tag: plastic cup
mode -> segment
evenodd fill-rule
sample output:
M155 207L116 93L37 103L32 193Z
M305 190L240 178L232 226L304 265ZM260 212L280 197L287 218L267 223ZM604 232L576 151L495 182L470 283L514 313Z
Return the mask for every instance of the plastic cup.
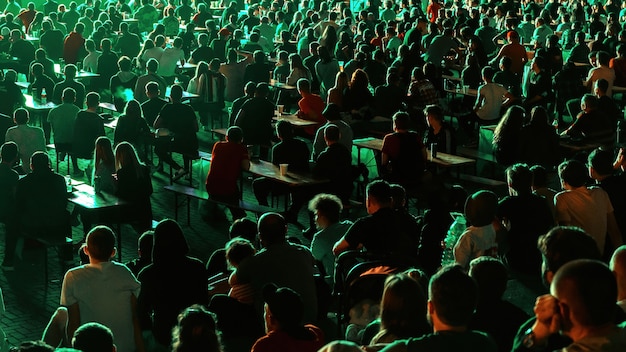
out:
M282 115L284 111L284 105L277 105L278 113L280 115Z
M288 164L281 164L279 165L280 169L280 173L282 176L286 175L286 174L288 170Z

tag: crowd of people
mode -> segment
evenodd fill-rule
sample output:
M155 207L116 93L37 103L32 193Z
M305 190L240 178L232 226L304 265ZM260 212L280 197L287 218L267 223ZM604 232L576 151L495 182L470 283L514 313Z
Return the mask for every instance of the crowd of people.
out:
M21 236L60 242L81 220L85 237L78 245L84 264L66 271L58 309L52 315L41 340L22 343L17 351L48 351L71 348L82 351L377 351L464 350L477 351L626 350L626 247L626 179L623 149L612 150L622 113L626 79L626 2L504 0L500 1L338 1L334 0L205 2L188 0L92 1L62 4L47 0L41 7L9 0L0 19L0 158L0 220L5 224L4 272L13 271ZM184 230L176 221L165 219L153 228L152 174L171 166L171 182L190 177L200 149L199 136L228 119L225 141L214 142L204 187L211 202L228 205L231 214L230 241L205 263L191 256ZM456 154L463 139L466 148L475 147L481 125L494 125L493 155L504 168L508 195L450 185L428 159L437 152ZM341 270L353 268L360 257L394 265L372 305L360 302L337 315L347 334L332 342L321 327L333 305L330 288L348 290ZM265 212L255 224L238 205L244 191L237 180L257 157L327 182L294 188L264 177L255 178L250 189L261 206L269 206L269 195L290 194L286 212ZM53 171L46 148L52 141L58 162L69 157L67 173L125 201L122 211L91 213L68 207L66 178ZM384 135L377 165L379 177L364 186L366 215L351 222L343 210L353 196L355 181L368 178L365 166L352 163L353 138ZM548 293L537 298L532 317L502 298L509 278L543 282ZM139 232L139 257L126 264L115 261L117 236L105 223L129 223ZM593 147L590 153L563 161L561 138ZM304 239L287 238L287 223L297 224L302 207L309 213L309 229L302 226ZM284 120L271 125L278 109L310 123L301 129ZM408 199L418 197L428 206L418 218L409 212ZM112 126L101 113L101 102L119 116ZM202 217L209 223L223 218L216 207ZM556 171L562 190L550 189L548 179ZM31 114L38 114L40 128L31 123ZM33 110L32 101L51 108ZM444 116L455 116L457 123L446 123Z

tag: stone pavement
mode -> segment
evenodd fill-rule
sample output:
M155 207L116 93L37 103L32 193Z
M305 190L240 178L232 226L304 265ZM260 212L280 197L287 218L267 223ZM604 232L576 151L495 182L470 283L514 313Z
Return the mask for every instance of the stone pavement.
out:
M4 296L6 312L0 319L0 326L6 333L11 344L15 345L27 340L39 339L53 311L58 307L63 273L56 252L49 250L50 276L51 282L45 283L42 248L25 248L23 254L23 259L16 261L14 272L4 272L0 270L0 283ZM190 255L206 261L214 250L224 245L228 239L228 230L229 222L223 221L208 223L201 219L197 210L198 201L192 201L191 226L186 226L186 215L182 208L178 218L190 245ZM161 173L154 173L153 178L154 193L152 197L152 204L155 221L173 217L173 195L162 188L168 183L168 175ZM512 281L506 297L530 313L536 296L536 291ZM123 263L136 256L138 234L129 225L122 225L122 247ZM210 152L214 137L208 132L200 132L201 149ZM251 192L250 183L247 179L244 183L244 198L252 203L256 201ZM82 226L73 228L73 238L76 243L83 237ZM298 236L307 245L308 241L303 239L298 229L290 224L289 235ZM194 183L203 182L203 179L199 179L200 165L196 164L193 175ZM4 255L4 233L0 230L0 257ZM303 224L307 223L306 211L301 211L299 221ZM60 174L67 174L66 163L61 163ZM333 336L334 329L329 329L327 337ZM254 219L254 214L248 214L249 218ZM280 203L278 209L284 209ZM78 263L77 255L74 260ZM53 158L52 165L56 165Z

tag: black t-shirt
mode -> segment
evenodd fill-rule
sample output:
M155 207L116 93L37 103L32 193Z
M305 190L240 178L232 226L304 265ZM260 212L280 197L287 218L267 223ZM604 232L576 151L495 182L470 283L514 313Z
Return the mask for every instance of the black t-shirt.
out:
M20 88L15 83L11 82L5 82L5 84L0 84L0 113L7 115L12 116L16 106L24 106L25 99L22 93Z
M293 138L289 139L285 139L273 146L272 151L272 163L276 165L283 164L289 164L289 170L297 172L304 172L309 171L309 161L310 153L306 143L300 139Z
M273 132L271 124L275 108L274 104L265 98L255 97L245 102L242 106L239 114L234 123L243 130L244 139L244 143L248 144L263 145L270 145L271 138Z
M74 135L72 149L74 156L83 159L91 159L93 154L95 142L98 137L105 135L104 127L102 118L96 113L85 110L78 112L74 125Z
M173 150L185 153L191 153L198 150L197 130L197 122L195 113L193 109L190 105L179 103L167 103L162 109L158 117L161 121L160 126L166 128L174 134L174 139Z
M196 49L192 52L191 57L195 63L199 63L201 61L208 63L215 57L213 50L209 47L205 46L201 46Z
M61 81L54 86L54 90L52 100L54 103L58 104L62 103L62 96L64 88L72 88L76 91L76 96L75 105L82 109L84 104L85 96L85 88L83 84L79 82L75 81Z
M149 126L153 126L154 122L161 111L163 106L167 104L167 101L158 97L150 99L141 104L143 115L145 119Z
M43 33L40 38L40 44L42 48L46 51L47 56L51 59L57 59L62 57L63 53L64 35L60 30L54 29L55 30L50 30Z

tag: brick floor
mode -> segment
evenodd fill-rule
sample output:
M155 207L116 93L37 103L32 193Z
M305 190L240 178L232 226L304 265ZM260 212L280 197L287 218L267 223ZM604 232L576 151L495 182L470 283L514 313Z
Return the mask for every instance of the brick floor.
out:
M54 252L50 249L50 278L55 280L44 284L43 256L40 248L24 249L22 260L16 262L16 269L13 273L0 271L0 286L3 290L6 312L0 319L0 326L6 333L11 344L16 345L23 341L40 338L51 314L58 306L63 272ZM194 201L191 214L191 226L187 226L184 211L180 212L179 219L191 248L190 255L206 261L215 249L224 245L228 238L228 222L207 223L200 219L197 209L198 203ZM156 220L173 217L173 195L161 188L169 181L166 174L155 173L153 177L154 193L152 197L153 214ZM537 291L513 281L511 288L507 293L507 297L530 312ZM129 225L122 227L122 253L124 262L136 256L138 234ZM201 149L209 152L214 138L210 133L200 131ZM244 182L244 199L254 201L249 182ZM83 238L82 227L74 227L72 236L75 242ZM194 169L194 181L198 183L200 164L195 164ZM301 237L298 230L290 225L288 235ZM300 214L300 223L307 224L307 218L303 210ZM61 174L67 173L66 164L61 162ZM0 231L0 243L4 243L4 232ZM0 256L4 255L4 246L0 245ZM254 219L254 215L248 214L249 218ZM54 153L49 153L54 159ZM53 159L52 165L56 165Z

